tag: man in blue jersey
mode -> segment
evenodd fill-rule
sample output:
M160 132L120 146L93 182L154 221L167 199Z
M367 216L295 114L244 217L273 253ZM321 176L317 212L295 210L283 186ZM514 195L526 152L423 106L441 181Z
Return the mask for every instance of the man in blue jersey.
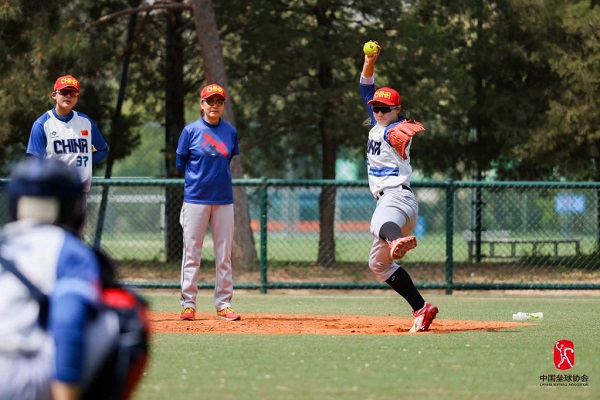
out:
M231 256L234 226L233 188L230 166L231 159L239 153L237 131L232 125L220 118L225 110L226 92L222 87L216 84L209 84L201 90L200 102L201 118L185 127L180 136L176 152L176 167L185 175L184 198L180 219L183 230L184 250L181 271L181 297L180 302L183 309L180 318L184 320L195 320L198 275L204 238L210 224L216 265L216 273L214 293L214 303L217 313L216 318L231 321L239 320L240 316L233 310L231 302L233 295L233 280Z
M108 145L95 123L86 115L72 110L78 103L80 92L80 82L70 74L57 78L51 96L55 101L55 106L37 119L32 126L27 151L28 155L46 158L56 158L68 164L76 167L82 180L85 185L84 190L89 193L92 177L92 166L107 157Z
M84 388L92 379L116 342L119 327L108 319L96 316L100 302L101 279L99 263L93 251L76 236L85 218L84 184L75 168L53 159L29 158L15 166L6 189L9 213L12 220L0 232L0 369L0 399L40 400L79 399ZM38 290L39 296L20 278L19 274ZM49 295L49 307L44 307L46 301L40 301Z

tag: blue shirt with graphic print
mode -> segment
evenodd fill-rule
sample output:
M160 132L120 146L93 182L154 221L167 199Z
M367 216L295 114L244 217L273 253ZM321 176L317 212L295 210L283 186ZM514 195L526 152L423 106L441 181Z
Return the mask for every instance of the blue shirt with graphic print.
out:
M185 174L184 193L184 202L195 204L233 204L233 197L232 178L230 164L233 157L239 154L237 131L232 125L221 119L218 124L210 124L202 118L184 127L180 136L176 152L176 168Z

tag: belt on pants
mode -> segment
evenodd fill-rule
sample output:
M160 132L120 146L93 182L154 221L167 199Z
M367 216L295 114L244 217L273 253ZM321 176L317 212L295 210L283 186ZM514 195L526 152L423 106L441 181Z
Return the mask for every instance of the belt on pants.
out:
M384 190L380 190L380 191L376 193L376 199L379 200L384 194ZM407 190L411 192L412 192L412 190L409 186L403 185L401 185L401 186L403 190Z

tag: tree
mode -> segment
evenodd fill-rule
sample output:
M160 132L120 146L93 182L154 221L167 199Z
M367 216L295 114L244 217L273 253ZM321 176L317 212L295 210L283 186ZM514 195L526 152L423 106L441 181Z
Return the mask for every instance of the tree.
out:
M526 167L545 171L547 176L559 178L600 181L600 76L599 72L600 58L600 7L586 0L573 3L556 2L553 7L529 14L529 23L539 34L555 40L543 42L548 55L548 65L556 79L561 84L554 90L547 93L548 106L542 124L532 131L526 143L518 154Z
M457 179L473 176L483 178L485 172L497 169L503 178L510 178L514 170L514 150L523 144L528 136L524 133L540 126L548 102L540 93L557 85L547 64L529 55L534 54L543 59L543 49L538 38L528 25L518 18L525 12L518 6L521 2L468 0L459 2L416 1L409 29L418 31L419 35L404 34L410 42L406 47L402 71L410 79L417 79L412 86L411 98L416 101L418 111L429 129L413 145L414 166L427 175L439 174ZM421 149L426 149L427 157L419 157Z
M115 147L119 159L138 144L137 120L166 121L165 168L169 177L175 177L172 155L176 138L182 126L181 110L189 103L197 104L198 88L208 80L221 80L233 97L225 116L238 127L243 155L233 163L234 177L263 176L278 178L335 178L335 162L340 154L353 154L362 159L366 131L360 126L366 114L357 91L362 42L375 38L384 46L376 75L377 84L396 87L403 94L403 111L425 123L427 130L412 146L413 166L424 174L463 179L479 170L482 180L490 170L501 179L599 179L598 86L599 31L598 1L582 0L573 2L522 0L441 2L434 0L405 1L383 0L265 0L220 2L173 0L145 2L75 0L67 5L51 0L40 6L31 0L9 1L0 14L0 54L2 58L0 123L0 153L5 164L23 153L31 123L42 110L49 108L48 88L56 77L66 71L80 76L85 85L80 108L98 121L103 132L112 134L111 122L116 102L115 80L125 53L131 55L128 103L118 139L128 145ZM335 264L333 213L335 190L326 186L319 197L321 230L318 264ZM236 200L236 219L241 218L245 231L233 256L255 251L246 207ZM127 24L119 17L139 12L135 39L129 47L113 46L124 42ZM206 30L192 19L191 6L200 11L192 16L214 25ZM167 86L172 75L174 86Z
M372 25L369 9L377 9L383 15L386 6L393 7L398 2L350 1L258 1L249 2L237 1L234 7L222 7L224 18L228 22L223 40L235 51L235 57L228 57L230 76L237 77L231 84L237 87L243 101L240 114L244 117L239 124L241 131L246 133L245 148L250 149L249 163L244 165L251 174L266 174L270 177L335 179L335 162L340 151L364 145L366 133L360 126L366 115L358 91L358 64L362 63L362 43L371 37L365 27ZM334 211L335 201L335 187L324 185L319 198L320 233L317 263L326 266L335 265Z
M163 84L165 103L164 107L165 113L165 155L166 175L169 179L180 175L175 167L175 155L177 147L177 139L185 125L184 106L184 100L186 92L184 70L185 70L184 43L183 37L184 27L181 10L169 10L164 14L165 24L165 50ZM181 257L178 244L183 242L182 230L180 225L178 212L183 202L183 188L178 186L170 186L165 189L165 200L166 210L165 214L166 250L165 258L167 262L173 262Z
M589 1L581 1L574 3L558 3L541 13L547 17L543 19L534 19L532 22L540 33L556 39L551 42L544 42L549 50L549 66L561 84L559 88L551 94L544 124L534 131L519 153L525 167L546 171L546 175L556 178L576 179L600 181L600 73L600 3ZM600 210L600 190L596 197L596 210ZM600 237L596 244L596 253L600 254ZM600 231L600 213L598 213L597 227Z
M180 1L166 1L148 5L142 4L138 7L129 7L101 17L95 24L104 23L124 15L141 13L146 15L135 37L147 39L135 41L137 58L133 64L134 86L134 99L136 103L148 105L150 110L156 110L156 117L160 120L164 111L165 125L165 166L167 177L180 177L175 167L175 153L178 136L185 124L184 111L184 98L194 92L196 102L200 83L205 80L222 82L227 88L227 78L223 64L216 21L211 2L201 2L196 8ZM235 188L236 202L236 238L233 251L233 257L240 265L251 268L257 265L257 261L245 191L240 188ZM178 214L174 211L182 202L181 188L168 186L166 190L166 261L174 261L180 253L172 250L181 240L181 232L178 221ZM182 10L202 10L193 15L200 25L197 29L204 63L200 64L197 59L185 57L189 54L199 54L191 48L190 36L185 33L192 29L194 20L182 18ZM232 170L234 177L243 177L243 172L240 162L234 159ZM166 9L164 20L155 18L151 13ZM232 110L228 109L226 114L235 125ZM157 80L165 83L162 87L156 85ZM164 93L165 104L156 101L162 98ZM197 68L189 68L189 64Z
M558 179L595 179L596 160L594 156L600 115L598 105L598 60L600 56L598 34L599 19L598 9L591 1L563 2L555 0L543 1L492 1L470 0L461 2L422 1L417 3L415 16L421 25L422 39L433 43L433 47L419 46L417 54L424 54L435 63L416 62L425 68L423 82L432 81L436 89L429 92L432 101L425 100L428 85L419 84L415 87L427 108L425 114L433 128L414 145L414 154L422 147L426 148L430 157L416 159L414 164L428 174L440 173L460 180L476 167L481 171L493 171L499 179L521 180Z
M228 77L226 73L216 17L212 0L194 0L194 18L196 25L196 30L205 71L205 76L208 83L217 83L229 91ZM234 243L232 251L232 256L234 263L249 269L257 268L257 255L251 228L251 223L246 193L244 188L234 187L234 210L236 222L234 233ZM234 157L231 164L233 178L243 178L243 169L239 157ZM224 116L232 125L236 126L233 110L231 104L227 102Z

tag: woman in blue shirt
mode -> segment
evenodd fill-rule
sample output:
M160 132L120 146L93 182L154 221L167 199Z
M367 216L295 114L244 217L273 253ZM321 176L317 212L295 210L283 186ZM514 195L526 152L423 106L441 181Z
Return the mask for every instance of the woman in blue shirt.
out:
M233 309L231 303L233 295L233 280L231 256L234 226L233 186L230 165L232 158L239 154L237 131L233 126L221 118L225 108L226 92L220 85L210 84L202 89L200 98L201 118L185 127L179 138L176 154L176 166L185 176L183 205L179 219L183 229L184 250L181 271L181 304L183 309L180 318L184 320L193 320L195 316L198 275L204 238L210 224L214 249L216 269L214 296L214 303L217 313L217 318L230 321L239 320L240 316Z

